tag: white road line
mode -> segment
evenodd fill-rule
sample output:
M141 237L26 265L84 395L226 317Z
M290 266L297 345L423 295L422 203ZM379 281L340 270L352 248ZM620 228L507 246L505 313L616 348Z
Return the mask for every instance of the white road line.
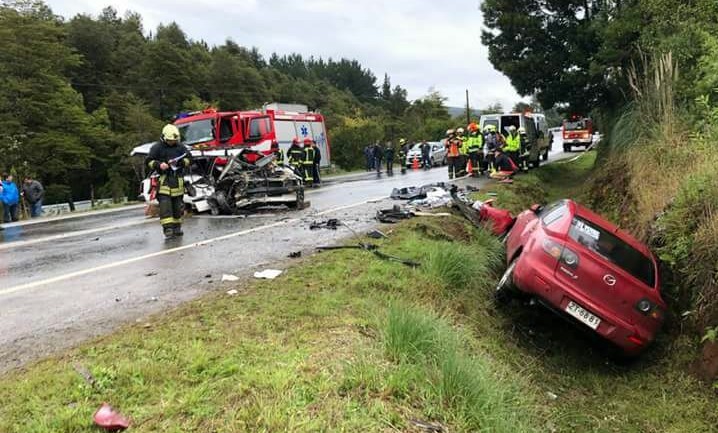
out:
M0 244L0 251L12 248L17 248L35 244L63 239L80 236L83 236L110 230L132 227L132 226L144 224L155 221L155 219L142 219L144 220L130 222L130 223L99 227L97 228L58 234L41 238L21 241L17 241Z
M69 273L46 279L20 285L5 289L0 290L0 296L34 288L105 270L122 266L144 260L194 248L264 230L301 221L301 218L295 218L266 225L244 230L178 247L127 259ZM348 205L342 206L317 213L316 215L322 215L355 207L381 199L387 198L384 196L380 198L375 198Z

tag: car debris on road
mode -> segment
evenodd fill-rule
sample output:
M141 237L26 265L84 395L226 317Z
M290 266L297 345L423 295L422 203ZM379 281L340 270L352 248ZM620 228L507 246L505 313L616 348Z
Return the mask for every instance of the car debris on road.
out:
M315 230L324 228L328 229L335 230L340 226L340 220L333 218L328 220L320 221L313 221L310 225L310 230Z
M460 210L463 215L477 227L489 227L492 232L497 236L505 236L514 224L515 219L511 213L507 210L497 208L493 206L493 198L486 201L475 201L469 198L468 194L455 187L451 189L451 194L453 205Z

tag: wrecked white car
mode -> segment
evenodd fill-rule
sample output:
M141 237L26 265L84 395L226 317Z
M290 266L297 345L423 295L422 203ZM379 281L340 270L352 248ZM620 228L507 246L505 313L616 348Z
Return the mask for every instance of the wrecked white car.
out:
M304 191L301 178L292 167L285 167L275 164L273 155L267 155L248 148L221 149L206 151L188 150L192 155L192 164L185 177L185 193L183 200L186 206L199 213L210 211L213 215L224 214L234 214L262 207L280 205L300 209L304 207ZM142 177L139 199L148 203L156 202L156 175L152 173L146 175L145 160L153 143L146 143L133 149L131 155L134 159L135 172Z

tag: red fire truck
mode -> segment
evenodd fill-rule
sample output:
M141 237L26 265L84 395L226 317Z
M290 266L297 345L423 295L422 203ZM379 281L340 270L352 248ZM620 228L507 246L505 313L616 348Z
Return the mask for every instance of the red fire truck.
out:
M593 143L593 124L591 119L577 115L573 115L568 119L564 120L562 125L563 147L564 152L570 152L573 146L583 146L587 148Z

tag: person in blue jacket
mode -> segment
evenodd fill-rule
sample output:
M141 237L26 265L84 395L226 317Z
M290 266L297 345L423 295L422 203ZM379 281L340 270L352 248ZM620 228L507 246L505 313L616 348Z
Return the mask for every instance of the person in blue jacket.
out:
M2 177L2 191L1 198L3 205L3 209L4 213L3 220L6 223L18 221L18 215L19 193L17 186L13 181L13 177L3 172Z

